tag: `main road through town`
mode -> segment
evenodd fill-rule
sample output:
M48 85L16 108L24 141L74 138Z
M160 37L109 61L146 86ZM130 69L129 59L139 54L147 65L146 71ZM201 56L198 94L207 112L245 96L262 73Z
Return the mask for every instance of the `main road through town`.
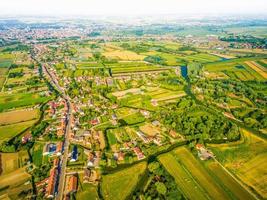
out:
M49 69L48 65L43 64L42 67L43 73L44 73L48 76L51 81L51 84L60 92L62 96L65 100L67 105L67 113L65 127L64 139L64 143L62 153L59 164L59 173L58 178L56 182L56 194L55 199L60 200L64 199L64 189L66 180L66 169L69 151L69 146L70 142L69 142L71 130L72 112L72 105L70 99L70 98L66 93L64 89L59 85L56 76Z

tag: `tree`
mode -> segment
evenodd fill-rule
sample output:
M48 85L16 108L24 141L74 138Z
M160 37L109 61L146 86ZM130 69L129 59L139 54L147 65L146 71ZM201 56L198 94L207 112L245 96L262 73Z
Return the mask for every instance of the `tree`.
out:
M164 183L160 182L157 182L155 185L157 190L159 194L165 195L167 191L167 189Z

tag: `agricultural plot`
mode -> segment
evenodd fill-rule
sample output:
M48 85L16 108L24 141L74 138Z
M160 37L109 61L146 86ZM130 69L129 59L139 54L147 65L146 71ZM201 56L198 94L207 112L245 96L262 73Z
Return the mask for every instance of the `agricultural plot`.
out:
M178 159L186 168L194 178L196 180L212 199L227 199L229 198L225 191L221 188L205 169L197 159L185 148L177 148L174 152Z
M44 143L35 143L33 148L32 151L32 159L35 166L41 166L43 162L42 163L43 157L43 153Z
M266 160L267 153L266 152L267 144L265 140L258 137L245 130L242 130L243 138L243 142L236 144L214 145L210 145L218 160L248 186L258 193L258 194L264 198L267 198L267 192L266 188L267 182L266 171L267 167ZM215 173L219 175L221 173Z
M195 62L204 63L213 62L221 60L221 58L215 55L208 54L204 53L200 53L198 54L186 56L185 55L184 59L190 62Z
M2 88L4 83L6 79L7 71L8 73L8 68L0 68L0 90Z
M12 153L0 153L1 159L1 166L2 172L0 175L4 175L12 172L22 167L26 164L29 159L29 155L28 155L27 151L18 151L20 152Z
M30 121L35 119L38 118L39 112L39 110L37 109L30 109L26 110L26 109L24 110L17 110L8 112L4 112L0 113L0 126L6 125L19 123L22 122Z
M257 80L261 81L266 79L256 71L250 67L245 63L250 62L253 60L257 60L258 59L254 58L250 60L242 58L240 59L234 59L220 62L216 62L208 64L205 65L204 68L206 72L213 73L218 73L218 72L226 74L227 76L233 79L238 79L242 81L253 80Z
M31 175L27 173L26 174L25 168L21 168L16 170L11 173L1 176L0 177L0 196L3 195L5 195L11 198L12 199L18 199L18 194L19 194L23 191L27 190L32 189L32 186L30 182L31 178Z
M111 93L115 96L120 100L122 100L126 106L128 105L132 107L141 108L152 110L154 110L156 105L163 105L167 103L174 102L178 99L186 95L187 94L183 91L170 90L158 87L143 87L141 88L134 88L127 90Z
M11 65L14 58L15 57L11 54L7 53L0 53L0 68L6 67L4 68L6 68L10 66Z
M6 92L1 94L0 95L0 111L8 110L9 109L27 106L31 106L45 102L51 98L52 97L45 96L40 93L10 93Z
M246 64L258 73L264 78L267 79L267 71L264 67L260 65L255 62L251 61L246 61L245 64Z
M187 171L188 170L182 166L176 159L172 154L168 153L163 155L159 156L159 160L163 165L164 167L168 172L170 174L174 177L176 183L186 197L193 200L204 200L208 199L208 197L204 190L201 187L194 179L191 174Z
M242 186L226 171L217 163L214 161L206 161L206 163L200 163L185 147L175 149L173 152L159 156L159 160L170 174L174 177L177 184L187 198L192 199L255 199L253 195L252 195Z
M146 164L147 163L143 162L128 168L126 168L117 172L111 173L113 174L103 175L102 178L101 191L104 199L113 200L122 200L127 199L127 198L133 191L138 182L145 171L146 167Z
M126 61L141 61L143 60L145 56L137 54L137 53L132 51L126 50L120 47L116 46L112 44L106 44L103 48L103 50L102 55L103 55L109 59L112 59Z
M37 121L35 120L29 120L31 121L22 122L14 124L2 126L0 126L0 143L3 143L1 142L6 141L14 137L19 134L23 131L32 126Z
M97 200L99 199L97 191L97 187L91 184L87 183L83 183L81 187L78 191L76 197L76 199L83 200Z

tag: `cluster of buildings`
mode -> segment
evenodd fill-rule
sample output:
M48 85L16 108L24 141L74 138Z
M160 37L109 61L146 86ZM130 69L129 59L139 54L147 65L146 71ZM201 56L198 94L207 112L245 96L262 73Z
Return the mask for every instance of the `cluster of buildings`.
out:
M53 166L51 170L50 169L50 173L49 177L47 181L47 185L45 195L46 198L54 198L54 197L56 190L56 182L59 175L59 159L55 159L53 163Z

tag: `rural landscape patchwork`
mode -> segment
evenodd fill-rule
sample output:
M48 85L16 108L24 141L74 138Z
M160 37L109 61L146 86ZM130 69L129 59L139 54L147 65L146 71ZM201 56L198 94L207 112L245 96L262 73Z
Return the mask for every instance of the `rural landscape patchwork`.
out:
M149 18L102 18L4 17L0 18L0 200L22 199L93 200L175 200L183 199L196 200L246 200L267 199L267 18L253 17L226 17L181 18L171 17L167 19Z

